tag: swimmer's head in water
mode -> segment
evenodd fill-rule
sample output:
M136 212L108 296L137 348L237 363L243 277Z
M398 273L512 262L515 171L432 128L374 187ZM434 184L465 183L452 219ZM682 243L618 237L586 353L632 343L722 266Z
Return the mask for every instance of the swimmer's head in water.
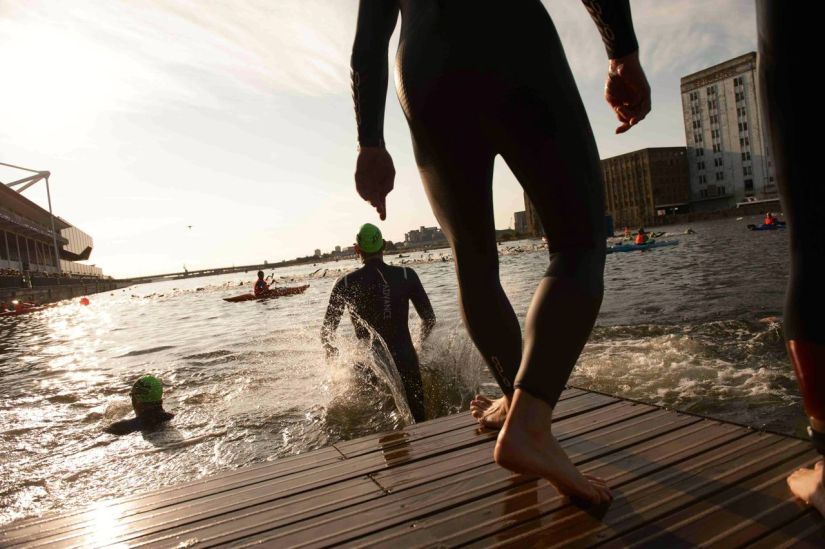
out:
M371 254L381 251L384 245L384 241L380 229L374 225L369 223L365 223L361 227L356 237L356 241L358 246L364 253Z
M163 396L163 389L161 381L153 375L144 375L136 381L131 390L130 395L134 401L143 404L161 403Z

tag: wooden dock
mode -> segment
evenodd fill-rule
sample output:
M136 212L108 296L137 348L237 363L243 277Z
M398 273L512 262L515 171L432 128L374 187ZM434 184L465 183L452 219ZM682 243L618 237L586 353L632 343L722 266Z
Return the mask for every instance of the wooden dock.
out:
M67 514L31 519L7 525L0 533L0 546L154 546L161 547L224 546L311 547L337 545L395 547L547 547L551 546L662 547L825 547L825 520L790 497L784 478L798 466L810 466L818 459L808 442L576 389L568 389L557 407L554 433L579 468L607 479L616 499L606 508L581 509L562 497L544 480L512 474L491 462L495 433L482 431L467 413L432 420L398 431L344 442L320 450L94 506Z

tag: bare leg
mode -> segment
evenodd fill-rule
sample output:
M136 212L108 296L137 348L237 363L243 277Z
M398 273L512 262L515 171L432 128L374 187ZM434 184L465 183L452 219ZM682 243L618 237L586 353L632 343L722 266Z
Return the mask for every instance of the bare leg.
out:
M612 495L604 480L592 476L580 474L551 433L552 409L545 401L534 397L520 389L516 389L512 402L512 406L498 438L494 453L494 458L497 464L517 473L539 476L549 481L560 493L581 499L594 504L606 503L612 500Z

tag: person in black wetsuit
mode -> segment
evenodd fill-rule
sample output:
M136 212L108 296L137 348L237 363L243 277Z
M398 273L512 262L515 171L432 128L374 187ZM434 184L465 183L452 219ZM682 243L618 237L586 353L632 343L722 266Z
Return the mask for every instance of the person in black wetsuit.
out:
M427 295L415 271L409 268L390 266L383 262L384 243L380 230L372 224L364 224L357 235L356 251L365 263L363 267L340 278L333 288L322 328L322 341L329 356L336 354L338 349L333 345L334 333L346 308L349 309L356 336L362 340L369 341L373 332L379 335L389 351L403 383L408 403L415 421L423 421L425 417L423 386L417 356L408 327L409 301L413 304L422 321L421 335L422 341L428 337L435 324L435 315Z
M116 435L123 435L138 431L147 431L157 429L172 419L174 415L164 410L162 401L163 393L162 384L159 379L151 375L144 375L136 381L131 390L130 395L136 417L131 419L119 421L111 424L104 429L105 432Z
M388 43L400 11L403 20L396 64L397 93L411 130L416 160L432 209L454 252L464 323L505 395L495 403L480 395L470 404L474 414L485 426L502 427L494 453L495 461L511 470L543 476L563 492L597 503L611 499L604 481L580 475L549 431L552 412L595 321L602 299L606 239L604 219L605 201L598 153L587 116L552 21L539 0L360 0L356 33L352 55L352 83L360 147L355 174L357 192L386 218L386 196L393 187L395 171L382 134L388 72ZM551 264L535 295L527 316L524 345L518 320L500 284L492 199L493 159L501 154L536 208L549 242ZM583 0L602 35L609 57L605 96L620 121L619 134L643 119L650 109L650 90L639 62L628 0Z
M789 356L797 377L810 425L809 432L814 447L825 457L825 331L822 317L825 310L825 236L822 225L825 214L825 187L815 176L818 170L818 142L811 139L808 130L817 125L813 116L820 98L820 88L805 84L806 77L817 62L813 43L819 31L817 19L800 6L789 6L778 1L756 0L759 56L758 69L761 98L760 104L772 146L775 172L786 221L790 234L791 270L785 305L783 330ZM793 494L812 505L825 517L825 460L819 460L813 469L799 469L787 479Z

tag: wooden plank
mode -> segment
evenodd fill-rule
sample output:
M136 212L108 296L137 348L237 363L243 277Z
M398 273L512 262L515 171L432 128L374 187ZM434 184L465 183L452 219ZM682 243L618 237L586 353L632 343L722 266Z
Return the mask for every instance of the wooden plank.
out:
M484 534L494 534L508 527L551 510L569 506L567 499L560 496L550 484L528 477L509 475L502 470L502 477L510 483L500 485L498 490L472 494L457 505L432 506L394 526L358 539L357 544L396 544L400 546L414 546L441 543L454 546ZM655 467L662 470L688 454L698 455L722 446L742 436L741 429L727 425L706 425L697 418L683 415L680 427L658 438L645 437L632 449L636 459L623 463L620 455L608 448L602 450L604 457L594 462L588 454L581 455L573 462L592 461L591 470L603 459L612 464L614 470L625 476L643 476L648 473L656 460ZM663 445L660 438L666 438L667 442ZM489 466L501 472L494 464Z
M356 538L361 542L384 544L387 540L358 537L366 535L380 535L394 525L403 533L415 528L415 521L422 516L441 512L484 496L492 492L499 492L520 483L537 481L534 479L513 474L496 466L491 460L492 440L485 456L478 458L478 448L467 449L468 455L458 454L405 466L404 469L417 468L418 484L407 481L404 488L376 502L369 502L333 513L306 525L296 525L287 531L276 531L264 536L257 532L237 542L241 545L260 541L281 546L352 544ZM434 540L410 540L406 538L392 541L404 546L430 543ZM609 446L597 443L590 448L592 452L611 452ZM663 416L651 418L652 422L664 423L663 418L675 415L662 412ZM682 425L698 422L697 418L682 416ZM586 436L599 440L599 432L588 432ZM447 531L452 533L455 523L446 524ZM558 430L561 438L565 423L561 423ZM222 542L233 541L226 537ZM474 522L475 518L470 515L469 520ZM421 532L426 535L426 527Z
M536 520L521 524L508 530L508 539L523 544L537 543L555 547L560 539L572 546L588 546L608 541L647 522L656 521L697 499L706 497L728 486L742 481L766 468L804 454L807 450L803 442L771 435L751 433L721 448L618 487L614 492L615 500L603 514L597 516L569 507ZM489 545L489 541L477 540L480 545ZM599 474L598 467L591 473Z
M388 437L395 436L410 443L420 439L438 435L456 429L465 427L470 424L477 425L477 421L467 413L461 413L411 425L399 431L392 431L384 432L334 444L337 449L347 457L351 457L372 451L382 451L386 449L388 442ZM570 406L561 403L572 398L594 394L578 389L565 389L560 398L560 406Z
M343 480L371 473L381 468L394 466L434 454L444 453L466 445L472 445L496 435L494 431L480 432L476 422L470 421L468 427L450 431L441 437L427 437L414 446L409 444L393 444L387 452L366 453L344 461L336 459L322 466L308 469L303 468L296 473L290 468L288 475L281 475L276 466L256 468L253 475L245 475L236 483L219 482L219 491L209 491L209 483L195 483L195 488L208 487L167 498L151 493L140 499L123 504L116 502L109 506L113 516L117 516L121 524L129 524L135 515L146 515L159 526L163 524L170 513L185 514L206 506L214 506L217 500L228 501L227 506L248 506L260 503L253 493L258 490L265 490L270 497L282 496L288 493L298 493ZM39 524L32 528L7 533L2 540L6 543L32 542L58 531L58 539L69 539L75 536L85 536L84 528L94 528L94 523L99 516L98 510L66 518L61 517L53 523ZM592 394L587 394L568 400L574 404L559 404L561 419L616 402L615 398ZM226 497L220 495L232 489Z
M555 435L560 442L564 442L573 437L582 435L602 429L608 429L617 423L651 413L656 409L625 403L617 403L588 414L576 416L554 426ZM419 483L423 479L432 478L432 460L424 460L402 467L387 469L373 474L372 478L383 488L388 492L397 491L406 485ZM493 445L491 444L488 452L483 453L475 451L481 458L481 463L492 463L492 455ZM462 468L462 463L456 466Z
M380 467L392 467L433 454L437 455L460 447L494 439L497 433L490 431L481 431L474 421L467 427L446 432L440 437L428 437L418 441L417 445L392 443L387 452L365 454L334 465L313 470L307 475L312 479L310 484L301 485L295 484L296 476L291 476L287 479L278 479L278 483L289 482L286 486L275 486L269 482L259 483L250 488L236 489L227 495L221 494L217 499L210 494L184 506L169 506L155 513L144 512L134 519L122 516L120 523L125 526L123 536L146 535L168 528L201 520L224 513L233 513L270 502L274 499L292 494L301 494L308 490L316 490L334 482L339 482L343 477L329 479L324 476L331 470L343 469L360 474L368 473ZM559 405L559 414L562 419L582 414L586 410L599 408L619 402L613 398L600 395L586 395L587 398L575 399L575 404ZM44 540L50 542L60 541L66 543L71 539L87 536L88 532L78 529L71 537L62 532L56 537ZM625 404L641 413L645 410L636 405ZM422 455L416 458L411 452L417 452ZM142 530L141 525L148 525ZM262 497L259 492L266 493Z
M96 506L105 505L116 515L124 516L194 499L205 493L217 493L256 482L261 478L271 478L293 474L342 461L343 457L336 449L329 447L306 454L282 458L276 461L253 465L239 469L219 473L186 483L170 485L151 492L138 494L115 499L103 501ZM85 507L75 511L60 513L51 513L38 517L15 522L8 526L0 535L0 544L22 539L32 536L36 537L48 531L72 528L73 524L84 520L90 509ZM146 504L146 500L151 500L151 504Z
M746 546L753 549L787 549L792 547L796 549L820 549L825 546L825 521L814 508L808 508L805 513L793 521L775 530L768 535Z
M338 450L348 458L371 452L380 451L384 452L390 449L393 444L401 445L410 444L422 439L440 435L447 432L469 426L479 427L478 422L467 413L451 416L450 421L440 421L431 425L429 421L424 424L417 424L400 431L395 431L378 435L373 435L359 439L334 445ZM572 395L567 394L572 390L568 390L563 394L569 397L559 401L556 411L557 421L602 406L619 401L616 398L593 393L588 393L581 391Z
M624 535L607 545L607 547L642 547L660 544L671 546L678 540L680 544L726 547L738 547L763 537L782 525L799 517L805 510L795 501L786 484L789 467L786 462L767 469L754 476L703 499L699 499L679 511ZM810 449L806 465L812 465L819 457Z

